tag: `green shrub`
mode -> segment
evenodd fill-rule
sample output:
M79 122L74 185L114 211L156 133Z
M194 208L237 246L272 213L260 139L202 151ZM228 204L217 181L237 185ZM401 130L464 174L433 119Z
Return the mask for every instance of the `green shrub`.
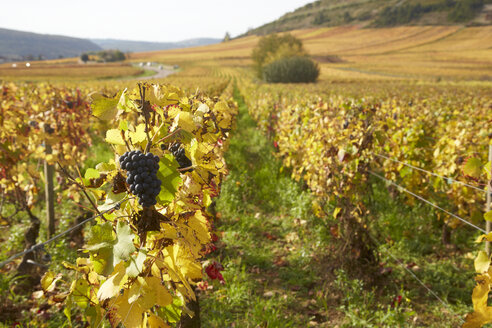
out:
M263 76L263 68L268 64L285 57L302 56L307 55L303 48L302 41L289 34L285 34L281 36L275 34L267 36L261 38L256 46L253 50L252 57L254 63L254 67L258 77L261 79Z
M448 16L448 19L454 22L465 22L473 19L477 13L482 10L484 4L484 0L462 0L464 1L457 2L455 6Z
M265 81L272 83L301 83L316 82L320 72L318 65L314 61L307 57L303 56L295 56L280 59L272 62L263 68L263 77Z
M319 11L314 17L313 24L316 25L321 25L331 20L327 17L323 11Z

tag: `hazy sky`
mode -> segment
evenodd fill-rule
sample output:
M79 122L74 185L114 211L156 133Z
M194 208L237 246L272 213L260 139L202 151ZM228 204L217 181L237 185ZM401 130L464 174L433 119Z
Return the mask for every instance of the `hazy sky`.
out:
M238 0L223 1L219 0L176 0L172 1L142 0L42 0L1 0L0 13L0 27L46 34L56 34L86 38L111 38L147 41L176 41L199 37L211 37L222 38L227 30L233 36L246 32L249 27L257 27L314 0Z

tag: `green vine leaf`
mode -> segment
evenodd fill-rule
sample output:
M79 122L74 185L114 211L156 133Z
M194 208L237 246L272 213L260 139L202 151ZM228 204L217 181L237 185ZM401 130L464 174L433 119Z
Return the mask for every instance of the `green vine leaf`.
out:
M139 249L138 253L135 257L133 254L130 258L130 261L128 266L126 269L126 273L128 277L133 278L137 276L141 273L143 268L144 262L147 256L147 251L143 249Z
M178 169L179 165L171 154L166 154L160 158L159 169L157 176L162 182L160 194L157 197L159 204L165 205L170 203L175 197L176 192L179 185L182 181Z
M72 283L71 289L73 301L80 307L84 309L88 307L90 298L90 290L91 288L88 282L84 279L78 279Z
M115 239L113 235L112 225L109 221L102 224L92 226L89 235L87 243L86 249L91 252L95 252L103 248L110 248L113 246Z
M100 206L98 206L98 210L102 212L109 210L114 207L117 203L124 199L126 195L126 193L120 193L116 194L114 193L110 190L107 194L106 199L104 204Z
M92 114L102 120L107 121L113 119L116 115L118 110L117 107L118 103L119 103L122 92L120 92L113 98L107 98L100 94L96 94L92 95L92 101L91 106L92 110Z
M94 267L94 271L99 274L104 275L109 275L113 271L114 267L114 261L113 248L100 248L97 252L90 255L90 259Z
M84 176L85 179L96 179L100 177L100 172L97 170L92 168L88 168L85 173Z
M136 250L133 241L134 235L129 225L122 221L119 221L116 228L116 234L117 238L113 250L114 260L115 265L121 261L126 261L130 258L130 254Z
M482 170L482 164L479 158L469 158L463 168L463 170L464 174L474 178L478 178L481 176Z

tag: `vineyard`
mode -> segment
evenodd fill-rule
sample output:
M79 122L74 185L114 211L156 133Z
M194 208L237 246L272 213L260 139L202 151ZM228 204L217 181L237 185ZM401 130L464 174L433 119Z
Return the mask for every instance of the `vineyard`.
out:
M492 322L492 308L487 304L492 280L490 253L492 210L492 83L483 77L490 73L490 27L404 27L382 30L341 27L294 31L320 65L321 76L316 84L266 84L255 78L249 54L259 38L252 36L201 48L132 54L126 63L80 68L68 62L53 62L36 70L0 68L0 194L0 273L0 326L10 327L483 327ZM138 81L143 71L129 64L146 61L180 65L181 69L163 80ZM63 78L63 72L71 65L72 78Z

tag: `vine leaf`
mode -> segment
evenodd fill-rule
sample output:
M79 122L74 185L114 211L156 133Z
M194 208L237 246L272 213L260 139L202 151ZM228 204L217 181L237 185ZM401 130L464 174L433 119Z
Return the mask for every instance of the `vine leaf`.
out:
M117 314L124 327L129 328L140 328L142 325L142 317L144 310L137 304L131 304L128 302L129 294L128 290L125 290L124 294L119 296L115 304L117 308ZM114 326L117 326L117 321Z
M113 234L112 225L109 221L99 225L94 225L91 229L85 249L91 253L90 257L96 272L100 274L110 274L113 270L113 250L112 248L114 244L115 238Z
M196 129L196 125L193 119L193 114L189 112L180 112L175 118L175 119L171 128L172 132L173 131L178 127L186 131L191 133Z
M91 96L92 100L91 106L92 110L92 115L93 115L103 120L107 121L113 119L116 115L118 110L117 106L121 98L122 92L120 92L113 98L107 98L100 94L94 94Z
M174 158L171 154L166 154L161 157L159 165L159 171L157 172L157 176L162 183L161 187L161 191L157 197L158 202L162 205L166 205L170 203L174 198L177 191L178 186L182 181L182 180L178 171L178 164Z
M114 263L116 264L123 260L124 262L130 258L130 254L136 250L133 244L133 239L135 235L132 232L131 227L124 222L119 221L116 228L116 232L117 238L113 249L114 257Z
M136 282L132 286L129 291L128 298L128 303L132 304L133 303L137 304L145 311L151 308L156 305L164 307L172 303L172 297L167 288L162 285L160 279L156 277L151 276L145 278L139 277Z
M113 160L109 163L107 163L103 162L96 165L96 169L101 173L105 173L106 174L112 171L116 170L116 166Z
M195 295L190 285L183 272L186 272L188 268L192 262L186 260L182 257L183 249L179 245L167 246L164 251L165 259L164 261L168 270L168 273L173 281L183 283L185 290L182 292L187 292L189 297L196 301Z
M209 229L207 224L207 220L205 216L204 217L201 211L197 211L194 216L190 217L188 220L188 224L195 232L197 237L202 244L205 244L211 241L211 237Z
M156 305L164 307L172 303L173 298L165 286L162 285L160 279L156 277L151 276L146 278L143 287L143 293L142 298L138 300L140 304L144 309L148 309Z
M100 172L97 170L93 168L88 168L85 173L84 176L85 179L96 179L100 177Z
M473 178L478 178L481 176L482 168L482 164L479 158L469 158L463 167L463 170L464 174Z
M127 112L136 111L138 110L138 108L134 101L133 101L127 93L127 92L126 88L121 94L120 92L121 95L118 100L117 107L117 109L119 109Z
M160 309L166 317L168 322L172 323L176 323L180 320L182 311L182 307L184 306L184 303L182 299L178 297L174 297L172 303L163 308Z
M129 132L129 135L131 139L134 144L138 144L146 140L145 125L144 123L140 124L136 127L135 132Z
M467 315L465 324L463 324L462 328L480 328L485 324L491 322L492 314L492 307L487 306L488 296L490 288L490 278L488 274L478 275L475 279L477 284L473 291L472 298L474 312Z
M492 221L492 211L488 211L490 212L486 212L484 215L484 219L487 221Z
M229 129L231 124L232 117L230 108L229 107L226 102L222 101L220 101L215 105L214 109L218 112L222 114L223 118L218 124L220 128L225 129Z
M115 270L114 274L103 283L100 287L97 294L98 299L101 301L111 298L117 295L119 291L123 285L128 279L125 273L125 269L123 263L119 263L119 264L115 266Z
M100 206L98 206L98 210L102 212L109 210L113 207L119 202L126 196L126 193L120 193L116 194L114 193L110 190L107 194L106 199L104 204Z
M130 258L130 262L126 270L127 275L131 278L138 276L142 271L143 265L145 260L147 256L147 251L143 249L139 249L138 253L135 257L133 254Z
M158 316L157 316L154 314L150 314L150 315L148 319L148 323L149 327L154 328L169 328L170 326L165 323L163 319Z
M53 291L56 286L56 282L62 278L61 274L56 275L54 272L48 271L43 275L43 276L41 280L41 286L44 291L49 292Z
M490 266L490 258L485 251L480 251L477 257L474 262L476 272L478 273L482 273L487 272Z
M89 304L91 287L88 282L84 279L78 279L72 283L71 289L71 293L73 300L78 306L82 308L86 308Z
M492 180L492 162L489 161L484 167L485 172L488 180Z
M340 213L342 209L339 207L337 207L333 212L333 217L336 218L337 218L338 214Z
M113 271L114 267L114 260L113 249L108 247L109 248L103 248L99 250L95 253L91 254L90 259L94 267L94 271L99 274L105 275L109 275Z
M91 231L90 231L87 243L86 249L92 252L97 251L104 248L108 248L112 247L115 239L113 235L112 225L109 221L99 225L95 225L91 227Z
M125 145L123 138L119 129L111 129L106 132L106 136L105 141L111 144L120 145Z

